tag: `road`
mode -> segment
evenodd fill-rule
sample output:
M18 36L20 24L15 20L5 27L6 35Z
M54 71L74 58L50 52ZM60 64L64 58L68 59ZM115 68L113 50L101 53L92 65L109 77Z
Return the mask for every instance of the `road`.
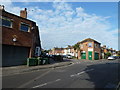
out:
M120 60L115 60L111 61L105 60L97 60L93 61L85 60L70 60L74 63L72 65L68 66L67 66L56 68L45 69L31 72L23 73L15 75L5 76L2 77L3 83L3 88L115 88L120 80L119 75L120 77Z

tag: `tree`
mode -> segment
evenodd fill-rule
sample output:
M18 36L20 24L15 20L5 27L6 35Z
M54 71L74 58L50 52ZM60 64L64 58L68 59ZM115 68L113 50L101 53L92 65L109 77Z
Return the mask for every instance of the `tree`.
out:
M110 54L112 53L109 52L105 53L106 58L108 58L108 57L112 55Z
M120 49L117 54L118 54L119 57L120 55Z
M78 51L77 52L77 54L80 49L80 47L78 43L73 46L74 50ZM78 59L78 56L77 57Z
M73 46L74 50L80 50L80 48L79 44L76 44Z

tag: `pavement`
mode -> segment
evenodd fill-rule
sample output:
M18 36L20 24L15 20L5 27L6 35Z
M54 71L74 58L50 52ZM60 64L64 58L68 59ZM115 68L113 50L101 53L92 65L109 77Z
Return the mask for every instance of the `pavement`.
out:
M34 66L30 66L24 65L18 66L6 67L0 68L0 70L3 72L0 72L0 76L6 76L15 74L19 74L23 72L30 72L31 71L44 69L53 68L60 67L72 64L73 63L69 60L63 60L62 62L56 61L51 61L51 63L49 64Z

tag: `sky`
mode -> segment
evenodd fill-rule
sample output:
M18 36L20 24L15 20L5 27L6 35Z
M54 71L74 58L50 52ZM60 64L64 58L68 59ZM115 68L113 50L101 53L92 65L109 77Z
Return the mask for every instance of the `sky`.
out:
M87 38L91 38L96 40L102 44L100 45L105 45L109 48L112 48L118 50L118 3L116 2L3 2L0 4L5 5L5 10L7 11L15 14L18 15L20 14L20 10L22 10L25 8L27 8L28 14L28 19L35 21L39 27L39 31L41 40L42 48L45 49L50 49L54 47L67 47L67 45L73 45L80 41L81 41Z

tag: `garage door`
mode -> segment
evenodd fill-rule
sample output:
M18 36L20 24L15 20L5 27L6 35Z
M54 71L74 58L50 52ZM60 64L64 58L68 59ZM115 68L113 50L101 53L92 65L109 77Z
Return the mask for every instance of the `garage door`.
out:
M94 57L95 60L98 60L99 58L99 53L95 52Z
M2 48L2 66L15 66L24 64L27 58L28 58L29 52L29 48L27 47L23 47L13 46L7 45L3 45Z
M82 51L81 55L81 59L86 59L86 53L85 52L83 53Z
M88 54L88 59L91 60L92 60L92 51L89 51Z

